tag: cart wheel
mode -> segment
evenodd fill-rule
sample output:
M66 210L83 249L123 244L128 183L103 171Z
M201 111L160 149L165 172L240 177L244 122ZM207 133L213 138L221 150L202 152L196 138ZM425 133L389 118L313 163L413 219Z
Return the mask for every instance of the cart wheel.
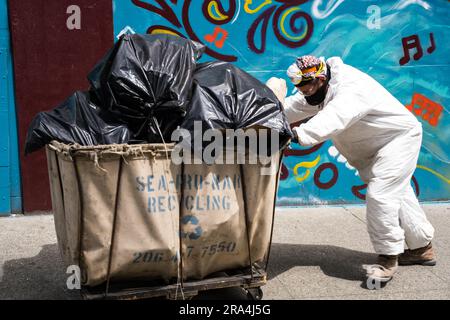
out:
M198 294L198 292L196 291L192 292L185 292L184 295L183 295L179 293L179 294L175 296L176 295L172 293L167 296L167 299L170 300L191 300L197 296Z
M249 300L261 300L263 297L263 292L261 288L259 287L255 288L248 288L247 291L247 296Z

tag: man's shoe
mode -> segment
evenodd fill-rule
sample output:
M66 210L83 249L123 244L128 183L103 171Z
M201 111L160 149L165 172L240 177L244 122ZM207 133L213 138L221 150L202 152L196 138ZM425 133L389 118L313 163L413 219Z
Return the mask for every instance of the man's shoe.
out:
M399 265L417 265L432 266L436 265L436 256L433 248L431 242L427 246L420 248L412 250L405 250L405 252L400 255L398 261Z
M366 266L367 276L368 280L383 283L390 281L393 277L398 268L398 255L379 255L378 258L377 264Z

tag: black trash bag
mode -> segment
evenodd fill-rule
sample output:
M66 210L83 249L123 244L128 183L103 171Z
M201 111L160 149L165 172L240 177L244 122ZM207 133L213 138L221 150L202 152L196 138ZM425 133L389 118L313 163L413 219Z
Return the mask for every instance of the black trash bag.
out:
M184 38L170 35L134 35L124 35L94 68L88 76L93 91L101 103L101 108L107 110L123 123L127 124L137 139L143 139L149 142L162 142L157 131L167 132L163 139L170 140L170 134L181 122L186 112L186 106L189 101L193 77L196 66L196 60L200 58L205 48L203 45ZM155 123L159 125L159 130Z
M89 92L77 91L70 97L56 108L50 111L41 112L34 118L29 127L27 134L25 146L25 155L38 150L53 140L68 144L75 143L85 146L90 146L104 144L114 144L129 143L131 137L131 133L127 126L122 124L118 124L109 118L110 117L91 101Z
M193 143L194 135L198 135L202 132L194 132L194 121L201 121L201 128L203 132L207 129L238 129L257 128L261 127L274 130L278 133L279 149L283 148L293 136L292 132L282 108L281 103L270 88L252 76L232 64L223 62L209 62L198 65L194 77L193 91L187 114L180 128L189 130L191 142L182 141L185 146L190 145L192 149L196 148ZM208 143L203 142L203 149ZM183 134L183 140L187 139Z

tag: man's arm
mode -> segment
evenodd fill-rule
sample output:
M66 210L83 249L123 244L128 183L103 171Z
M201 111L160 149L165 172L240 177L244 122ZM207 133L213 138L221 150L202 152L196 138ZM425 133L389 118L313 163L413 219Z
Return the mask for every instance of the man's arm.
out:
M294 123L313 116L317 115L317 110L313 109L309 110L305 107L307 103L303 95L299 93L290 96L285 99L284 111L289 123Z
M307 122L293 129L294 130L300 144L304 146L311 146L322 142L341 132L366 115L369 111L368 104L363 101L364 100L362 96L350 88L346 88L344 89L340 89L334 98L315 116Z

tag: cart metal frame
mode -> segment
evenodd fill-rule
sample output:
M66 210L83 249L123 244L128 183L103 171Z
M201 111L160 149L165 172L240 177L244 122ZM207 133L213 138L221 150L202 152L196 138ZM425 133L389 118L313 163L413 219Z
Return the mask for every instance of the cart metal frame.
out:
M167 284L163 284L155 282L125 282L115 283L110 281L111 261L113 257L112 249L115 239L115 231L118 203L118 195L116 195L114 213L113 229L111 243L106 284L95 287L82 286L81 291L81 298L88 300L104 299L127 300L163 297L170 299L190 299L196 296L201 291L236 287L240 287L246 290L248 298L254 300L262 300L263 294L261 287L267 283L267 271L273 232L273 224L275 213L275 202L272 212L272 222L269 246L263 267L257 263L253 262L251 258L248 225L247 205L244 201L245 226L247 234L247 244L249 252L249 264L247 268L221 272L210 276L202 280L181 280L180 283ZM278 189L279 181L284 150L288 147L288 142L280 150L281 155L279 159L277 175L277 179L274 197L275 201ZM120 186L121 175L123 163L123 156L119 161L119 169L117 185ZM80 187L80 174L77 169L75 156L73 162L78 184ZM242 182L243 192L247 192L246 187L244 182ZM183 268L181 268L181 279L184 279L183 272ZM241 176L243 176L242 165L240 165ZM181 265L183 265L183 256L181 256ZM180 252L182 252L181 240L180 242ZM82 190L80 189L80 198L82 195ZM182 165L182 178L184 169ZM83 211L81 200L81 213Z
M181 290L180 284L173 284L163 285L159 284L155 285L146 285L141 282L139 286L128 283L114 284L110 284L107 294L104 286L94 287L82 287L81 292L82 299L89 300L108 299L115 300L131 300L153 298L164 298L172 300L185 299L191 299L199 294L199 292L217 289L240 287L247 292L247 297L252 300L261 300L263 295L261 287L267 283L267 274L265 270L255 264L253 270L245 269L221 272L200 280L183 281L183 289Z

